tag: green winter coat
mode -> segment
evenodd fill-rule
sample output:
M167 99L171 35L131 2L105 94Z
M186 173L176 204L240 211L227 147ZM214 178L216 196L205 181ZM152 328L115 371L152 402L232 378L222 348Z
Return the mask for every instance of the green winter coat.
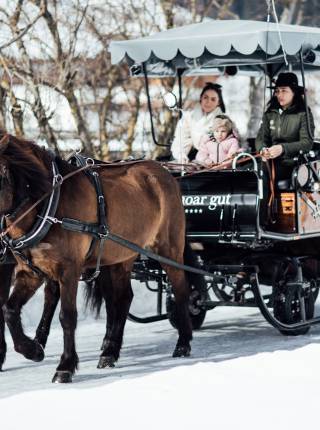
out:
M313 141L309 136L307 126L307 120L305 111L297 110L296 106L292 106L281 112L277 109L273 109L264 114L262 124L259 130L255 145L258 152L264 147L270 147L277 144L282 144L284 151L280 158L281 160L281 164L286 166L293 165L292 158L296 156L300 150L306 152L312 149L313 145ZM309 109L310 126L312 135L314 134L314 123L311 111Z

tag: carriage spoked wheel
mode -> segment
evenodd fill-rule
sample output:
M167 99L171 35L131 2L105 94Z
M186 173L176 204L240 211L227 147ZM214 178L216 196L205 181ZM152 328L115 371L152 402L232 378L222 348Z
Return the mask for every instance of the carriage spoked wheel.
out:
M205 307L201 306L201 302L205 299L205 294L193 287L190 295L189 302L189 313L191 320L193 330L200 329L204 321L207 311ZM177 328L177 322L176 305L174 297L172 293L168 293L166 299L166 309L168 316L169 321L174 328Z
M311 319L314 315L314 305L319 289L316 279L312 278L312 273L306 269L303 270L303 283L295 283L290 272L290 267L287 267L283 273L284 277L280 281L273 285L274 292L273 305L273 312L276 319L285 324L292 324L300 322L303 320L303 313L306 319ZM289 336L305 335L309 331L310 327L304 327L289 331L281 329L278 330L283 334Z

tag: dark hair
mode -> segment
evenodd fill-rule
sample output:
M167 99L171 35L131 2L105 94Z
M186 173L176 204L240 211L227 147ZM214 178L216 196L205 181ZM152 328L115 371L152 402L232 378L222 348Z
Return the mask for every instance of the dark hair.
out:
M204 87L201 92L200 97L200 101L206 91L210 90L214 90L218 95L219 103L219 107L221 108L222 112L225 112L226 111L225 106L222 95L222 86L218 84L210 82L206 82L206 83Z
M305 105L303 96L301 92L297 87L297 89L293 88L290 87L294 94L292 105L293 106L299 111L304 111L305 109ZM269 112L274 109L278 109L282 107L280 105L276 96L274 91L274 93L267 106L267 112Z

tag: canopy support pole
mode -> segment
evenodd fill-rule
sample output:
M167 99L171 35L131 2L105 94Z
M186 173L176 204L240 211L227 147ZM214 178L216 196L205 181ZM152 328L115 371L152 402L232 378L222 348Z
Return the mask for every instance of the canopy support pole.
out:
M171 145L165 144L159 144L156 138L153 120L152 110L152 106L150 96L149 88L149 84L146 67L146 65L143 61L142 65L142 68L144 76L145 82L145 86L147 98L148 108L150 117L151 131L153 142L158 146L167 147Z
M310 115L307 101L307 97L305 85L305 80L304 65L303 60L302 49L301 48L299 52L300 64L300 68L301 72L302 80L304 95L304 100L305 108L307 123L307 130L310 140L311 138L313 142L314 141L314 137L311 130L310 119Z
M181 112L182 106L182 75L185 70L184 68L178 69L177 70L178 81L179 97L178 102L178 106L180 110L179 111L179 116L181 119L182 115L182 110Z

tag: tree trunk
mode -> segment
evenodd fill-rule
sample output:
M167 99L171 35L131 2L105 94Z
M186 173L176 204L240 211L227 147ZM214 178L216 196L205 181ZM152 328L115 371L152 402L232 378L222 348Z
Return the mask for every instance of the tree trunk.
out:
M69 84L67 89L64 93L67 100L70 106L73 116L75 120L79 136L85 150L86 154L92 156L96 157L96 153L90 137L89 131L85 123L85 121L81 113L80 106L78 101L71 86Z
M247 129L248 130L247 135L248 138L255 138L259 129L263 113L264 107L262 102L264 99L264 82L265 82L264 78L256 78L250 77L250 89L249 98L250 112L248 124Z
M126 149L124 153L124 158L126 158L132 154L132 146L135 136L135 131L138 119L141 104L140 101L140 95L142 88L141 86L140 91L135 92L135 102L134 109L131 115L131 117L128 123L127 133L126 148Z
M5 131L6 131L7 127L6 126L5 104L7 95L6 91L0 86L0 132Z

